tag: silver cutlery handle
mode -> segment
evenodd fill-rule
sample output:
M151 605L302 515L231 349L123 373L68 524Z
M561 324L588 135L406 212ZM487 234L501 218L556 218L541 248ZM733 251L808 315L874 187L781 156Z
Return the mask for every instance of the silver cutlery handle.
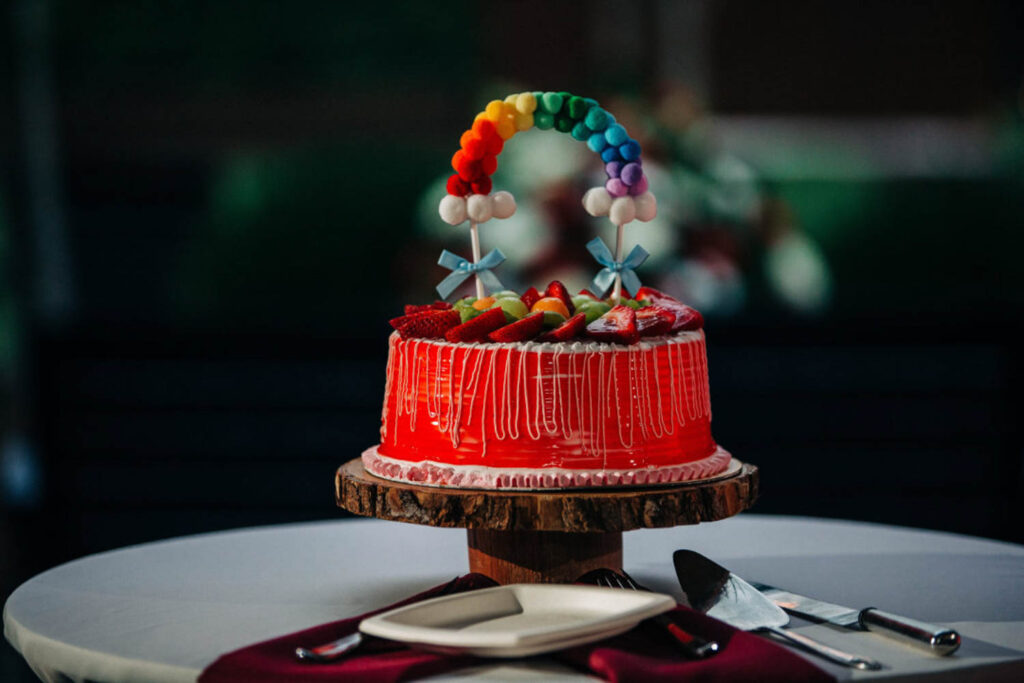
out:
M363 640L362 634L358 631L335 641L311 648L298 647L295 651L296 658L318 662L328 662L336 660L346 653L360 645Z
M851 654L823 644L799 633L778 628L769 627L765 629L773 634L836 663L849 667L864 670L878 670L884 668L881 663L869 657Z
M941 656L949 655L958 649L961 643L960 635L954 630L897 615L872 608L868 608L861 611L859 618L860 627L896 639L907 644L926 649L933 654Z

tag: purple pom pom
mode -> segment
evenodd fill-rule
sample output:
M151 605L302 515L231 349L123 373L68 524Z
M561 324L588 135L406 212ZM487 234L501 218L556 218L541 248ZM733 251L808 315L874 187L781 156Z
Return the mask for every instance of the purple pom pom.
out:
M619 149L613 146L607 146L601 153L602 161L606 162L621 161L622 157L619 151Z
M611 178L606 182L605 189L614 197L622 197L628 195L628 187L618 178Z
M623 163L620 161L613 161L606 164L605 169L607 174L609 178L619 178L621 174L623 167Z
M623 166L619 175L625 184L632 186L632 185L636 184L643 175L643 171L640 165L634 162L631 162Z
M622 158L628 161L633 161L639 158L641 154L641 147L636 141L631 140L621 145L618 149Z
M609 125L605 131L605 136L609 144L617 147L625 143L629 138L625 128L620 124L615 124Z
M649 183L647 178L645 175L641 175L638 181L629 187L628 192L631 196L637 196L643 194L649 190Z

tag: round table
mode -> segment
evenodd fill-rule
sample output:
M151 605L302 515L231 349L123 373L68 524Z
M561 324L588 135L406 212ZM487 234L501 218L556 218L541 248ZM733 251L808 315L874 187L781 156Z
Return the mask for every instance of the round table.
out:
M202 669L223 653L276 636L368 611L448 580L467 571L466 531L371 520L344 520L213 533L136 546L82 558L44 572L19 587L7 600L4 611L5 635L44 681L194 681ZM679 547L697 550L742 576L852 607L871 605L959 629L965 640L954 657L935 658L873 635L795 621L791 626L828 643L874 656L890 666L885 672L855 672L812 660L841 679L880 678L911 675L922 680L962 680L968 671L990 680L1024 680L1024 547L964 536L852 522L744 514L724 521L694 526L635 531L625 534L626 570L651 588L678 596L670 554ZM474 676L530 679L542 669L547 677L561 673L540 659L472 671ZM583 678L565 670L565 678Z

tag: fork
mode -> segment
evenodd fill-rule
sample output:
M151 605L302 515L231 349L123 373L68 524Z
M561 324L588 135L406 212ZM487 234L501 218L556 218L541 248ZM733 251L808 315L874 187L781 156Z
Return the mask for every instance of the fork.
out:
M693 635L681 628L664 614L660 614L648 619L662 628L678 643L686 654L692 658L703 659L711 656L718 652L721 646L715 641L709 641ZM596 580L597 585L602 586L639 591L649 590L642 587L631 577L623 571L621 575L613 570L603 570L598 573Z

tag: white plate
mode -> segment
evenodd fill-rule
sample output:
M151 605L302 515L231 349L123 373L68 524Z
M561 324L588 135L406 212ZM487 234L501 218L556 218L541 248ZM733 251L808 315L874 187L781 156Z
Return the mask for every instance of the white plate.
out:
M438 597L395 609L363 620L359 627L363 633L437 651L495 657L516 657L532 655L596 641L627 631L643 620L672 609L677 604L670 595L622 589L572 585L534 584L514 584Z

